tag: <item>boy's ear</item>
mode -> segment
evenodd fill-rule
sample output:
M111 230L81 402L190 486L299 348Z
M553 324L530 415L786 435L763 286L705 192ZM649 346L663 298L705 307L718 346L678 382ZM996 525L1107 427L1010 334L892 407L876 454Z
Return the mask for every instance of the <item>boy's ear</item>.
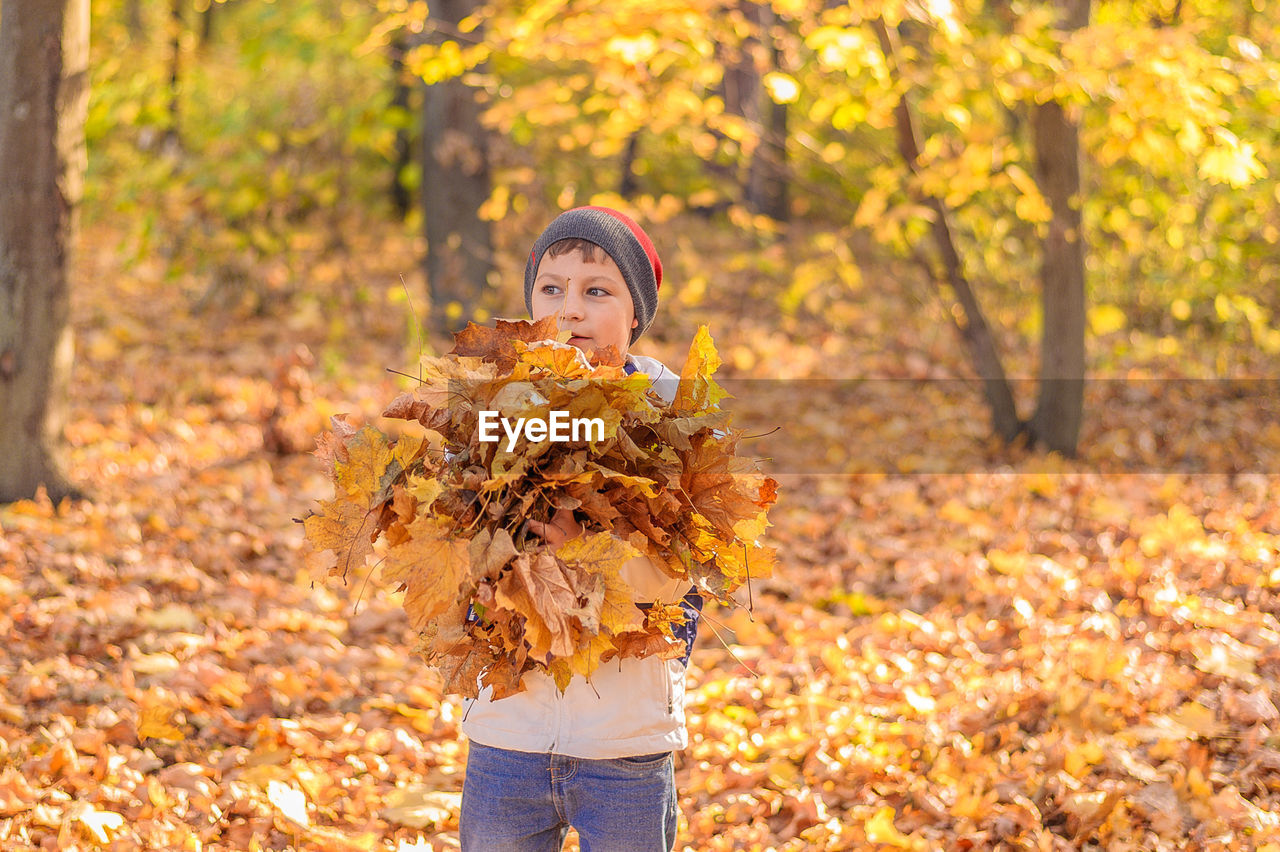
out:
M633 321L631 325L631 328L636 328L638 325L638 318L633 318Z

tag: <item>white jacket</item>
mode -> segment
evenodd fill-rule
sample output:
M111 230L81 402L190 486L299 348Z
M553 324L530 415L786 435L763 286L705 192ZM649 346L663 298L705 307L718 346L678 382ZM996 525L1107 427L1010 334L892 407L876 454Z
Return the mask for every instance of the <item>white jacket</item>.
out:
M617 758L683 749L688 742L684 711L685 689L685 665L683 661L649 657L618 659L600 665L589 681L574 676L562 695L549 675L531 671L524 676L524 691L494 702L489 687L483 688L478 698L465 701L462 729L466 737L488 746L526 752L551 753L590 759ZM688 588L688 582L673 579L642 556L624 565L622 576L636 590L640 600L677 603ZM653 358L628 355L630 363L650 377L657 392L668 402L674 399L680 377Z

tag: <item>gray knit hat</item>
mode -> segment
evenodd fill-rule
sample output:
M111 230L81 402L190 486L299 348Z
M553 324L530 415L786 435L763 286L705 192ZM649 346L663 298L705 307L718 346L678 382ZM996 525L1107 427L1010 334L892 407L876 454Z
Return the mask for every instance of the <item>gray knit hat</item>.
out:
M571 209L559 215L536 240L526 265L524 288L526 307L532 313L532 295L536 273L542 256L551 245L561 240L573 238L583 239L600 247L619 267L632 298L637 325L631 332L630 342L634 343L650 326L655 316L662 277L662 265L652 241L636 222L621 212L607 207L588 206Z

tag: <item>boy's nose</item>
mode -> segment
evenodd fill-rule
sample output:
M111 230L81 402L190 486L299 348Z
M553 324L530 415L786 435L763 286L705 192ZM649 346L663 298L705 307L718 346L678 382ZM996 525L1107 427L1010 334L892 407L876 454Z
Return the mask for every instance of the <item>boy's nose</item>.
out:
M579 320L583 318L584 313L584 304L582 295L574 287L566 287L566 292L562 309L563 319L570 320Z

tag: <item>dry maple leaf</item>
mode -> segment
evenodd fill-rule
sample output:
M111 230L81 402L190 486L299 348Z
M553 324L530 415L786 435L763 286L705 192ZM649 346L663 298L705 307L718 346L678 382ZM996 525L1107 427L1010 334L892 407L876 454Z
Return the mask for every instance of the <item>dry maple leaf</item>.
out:
M469 565L466 541L453 537L430 515L422 515L407 527L408 540L388 550L381 568L382 579L390 584L403 586L405 591L404 608L414 629L421 630L434 618L445 610L456 606L461 584L468 577Z
M356 429L346 422L346 414L339 414L330 418L331 431L323 434L317 438L316 449L313 454L328 468L332 476L336 478L337 474L336 466L338 462L347 462L348 454L346 443L356 434Z
M470 644L456 646L436 662L443 679L442 688L445 693L454 693L466 698L473 698L479 696L480 678L492 664L492 659L478 647Z
M578 595L571 586L563 565L551 551L545 549L519 555L512 563L513 570L496 584L496 598L499 605L520 613L525 617L526 638L530 645L529 655L545 662L554 656L566 656L573 653L576 640L574 628L566 612L576 606Z
M607 532L568 540L556 550L556 555L568 566L600 579L603 583L603 593L599 610L598 625L613 634L638 629L642 626L641 614L635 605L635 592L620 576L622 565L641 553L628 543Z
M335 463L334 468L337 483L349 494L361 496L369 495L370 503L383 484L383 478L393 458L392 450L383 434L372 427L364 427L345 444L346 458Z
M320 511L305 518L304 525L307 539L315 549L332 551L337 559L330 569L330 574L345 579L352 569L361 569L368 555L373 552L373 544L378 532L377 525L379 513L353 500L348 493L333 500L320 502Z
M583 351L572 345L552 340L541 340L530 343L515 341L514 348L520 362L534 369L544 370L550 376L563 381L584 377L592 373L592 366Z
M534 322L497 320L493 327L470 323L463 329L455 334L454 347L449 354L464 356L475 356L494 363L501 369L509 370L516 361L515 341L530 342L555 339L562 335L567 339L568 334L559 332L557 318L553 315Z

